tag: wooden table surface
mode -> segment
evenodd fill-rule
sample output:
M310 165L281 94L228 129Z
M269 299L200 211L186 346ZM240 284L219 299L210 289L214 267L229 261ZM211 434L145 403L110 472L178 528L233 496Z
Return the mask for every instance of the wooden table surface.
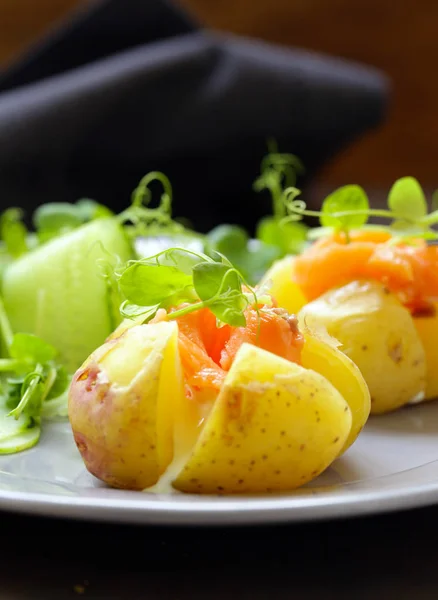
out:
M427 186L438 187L438 126L436 61L438 57L438 37L435 32L438 21L438 2L434 0L405 0L401 3L388 0L277 0L179 0L182 4L193 11L201 22L209 27L257 37L283 44L300 46L364 62L382 68L393 80L393 94L390 115L384 126L347 150L325 169L322 180L330 186L353 181L369 187L388 187L396 177L409 174L415 175ZM55 22L90 0L0 0L0 64L10 61Z

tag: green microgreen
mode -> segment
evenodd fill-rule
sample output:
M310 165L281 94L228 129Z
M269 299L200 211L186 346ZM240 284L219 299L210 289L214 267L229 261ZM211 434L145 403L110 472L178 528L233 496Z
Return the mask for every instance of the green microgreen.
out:
M107 207L87 198L83 198L73 204L65 202L56 202L44 204L38 207L33 214L33 224L35 228L39 242L43 243L77 228L86 223L96 219L109 217L113 216L113 212Z
M235 326L245 326L244 310L251 304L257 305L257 296L244 277L223 254L213 251L209 255L192 251L182 248L170 248L154 256L136 261L131 261L118 274L120 288L126 299L121 308L122 315L130 319L143 314L143 322L148 322L154 317L159 309L169 310L168 319L174 319L202 308L207 307L215 314L218 324L227 324Z
M0 217L0 238L4 244L7 253L13 258L17 258L24 254L28 251L27 236L27 229L22 220L23 218L23 211L18 208L9 208L2 213Z
M427 202L422 188L418 181L412 177L405 177L394 182L389 192L388 199L388 206L395 216L395 220L410 222L420 220L426 216L428 212Z
M306 216L319 218L321 227L312 229L307 238L314 239L328 235L334 232L345 234L346 241L349 241L349 232L353 229L377 229L390 232L392 236L391 243L409 239L413 237L428 240L438 239L438 232L431 228L438 223L438 210L428 213L425 195L418 181L412 177L404 177L396 181L391 188L387 199L388 209L375 209L370 207L367 195L361 187L356 185L347 185L337 189L324 199L320 211L314 210L308 210L304 201L297 198L299 194L297 189L293 187L286 189L283 194L283 200L288 216L283 219L283 223L298 222ZM391 221L388 225L367 223L372 216Z
M0 256L1 266L5 268L14 259L18 258L42 244L54 238L62 235L86 223L95 219L112 216L114 214L106 206L99 204L93 200L84 198L79 200L74 204L63 202L56 202L43 204L34 211L32 219L35 232L29 231L23 221L24 213L20 208L9 208L0 215L0 239L3 245Z
M258 239L251 239L246 231L241 226L224 224L218 226L209 232L206 238L206 251L210 252L214 250L226 256L250 284L255 285L262 277L266 271L276 259L280 258L282 253L278 245Z
M288 221L284 220L287 215L287 207L284 201L284 190L293 188L296 184L298 176L304 173L304 167L299 158L289 153L279 153L275 142L270 141L268 145L269 151L261 162L260 175L253 184L254 190L260 192L268 189L272 200L272 216L263 217L257 225L256 232L256 238L266 246L272 246L278 249L278 258L288 254L298 254L305 246L308 227L303 223Z
M285 208L282 199L283 189L287 187L295 186L298 175L304 173L304 168L302 163L299 158L292 154L288 153L279 153L275 140L269 140L268 145L268 153L263 157L260 169L260 174L253 184L254 190L258 192L265 190L270 192L272 200L272 209L273 215L276 219L280 219L285 216Z
M170 182L166 175L158 171L153 171L144 176L132 193L131 202L130 207L118 215L118 218L125 227L130 237L134 239L138 237L150 235L152 233L180 233L184 231L184 226L172 219L172 187ZM158 203L156 207L151 207L152 197L152 193L150 187L154 183L160 183L163 189Z
M206 303L219 322L228 324L234 326L246 326L246 320L243 312L248 304L246 296L242 293L242 276L237 270L222 262L201 262L193 267L193 285L195 290L202 302Z
M0 371L6 375L2 378L1 402L2 406L0 422L0 453L9 451L11 439L16 437L18 446L20 437L25 431L35 427L35 435L31 437L33 443L38 442L41 416L45 404L56 400L64 395L62 402L66 402L65 393L70 380L66 371L62 365L56 363L57 350L51 345L35 335L26 333L13 333L2 302L0 299L0 333L8 357L0 359ZM59 413L62 409L61 405L57 403L56 411L51 408L51 413ZM16 426L7 425L7 421L12 418L16 421Z

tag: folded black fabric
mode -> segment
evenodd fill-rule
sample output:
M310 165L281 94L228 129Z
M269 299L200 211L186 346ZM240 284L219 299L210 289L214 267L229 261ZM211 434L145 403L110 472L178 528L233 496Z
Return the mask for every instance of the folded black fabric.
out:
M119 210L129 203L130 193L142 175L151 170L162 170L170 177L174 187L174 213L191 218L195 226L204 230L222 221L239 222L249 227L269 208L269 203L250 189L266 149L266 138L275 137L281 150L296 153L306 164L308 179L325 162L367 130L377 125L384 116L389 86L383 74L363 66L294 49L284 49L256 41L204 31L178 9L162 0L101 0L47 38L45 42L0 77L0 192L3 206L19 205L29 209L47 201L72 201L86 195Z

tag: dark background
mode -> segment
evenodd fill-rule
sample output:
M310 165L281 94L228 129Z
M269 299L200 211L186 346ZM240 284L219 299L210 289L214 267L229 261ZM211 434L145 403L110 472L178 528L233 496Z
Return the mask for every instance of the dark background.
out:
M369 518L292 526L260 527L253 528L175 529L112 526L11 517L2 517L2 545L0 565L0 600L63 600L83 598L87 600L434 600L438 597L437 550L437 508Z
M379 130L368 135L329 164L320 175L320 184L331 187L355 181L369 189L388 189L395 178L408 174L416 176L426 188L438 188L438 113L437 109L438 83L436 68L438 53L438 2L434 0L405 0L401 3L390 0L257 0L179 0L182 5L191 9L198 19L208 27L256 37L291 46L299 46L364 62L382 69L392 79L394 87L390 113L386 122ZM87 0L0 0L0 64L6 65L60 19L66 17L77 8L89 4Z

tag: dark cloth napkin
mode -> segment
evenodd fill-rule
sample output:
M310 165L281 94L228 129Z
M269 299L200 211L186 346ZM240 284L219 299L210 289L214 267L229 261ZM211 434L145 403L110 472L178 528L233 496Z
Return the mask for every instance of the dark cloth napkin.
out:
M295 153L306 163L307 182L326 161L384 118L389 86L385 77L374 69L300 50L281 48L261 42L204 30L178 7L163 0L99 0L71 19L0 76L0 194L2 207L18 205L30 210L45 201L74 201L80 197L91 197L117 210L125 208L138 181L149 170L163 170L171 179L174 189L174 214L191 218L195 226L205 230L221 221L239 222L249 227L271 207L266 197L252 191L252 182L256 178L269 136L277 140L280 150Z

